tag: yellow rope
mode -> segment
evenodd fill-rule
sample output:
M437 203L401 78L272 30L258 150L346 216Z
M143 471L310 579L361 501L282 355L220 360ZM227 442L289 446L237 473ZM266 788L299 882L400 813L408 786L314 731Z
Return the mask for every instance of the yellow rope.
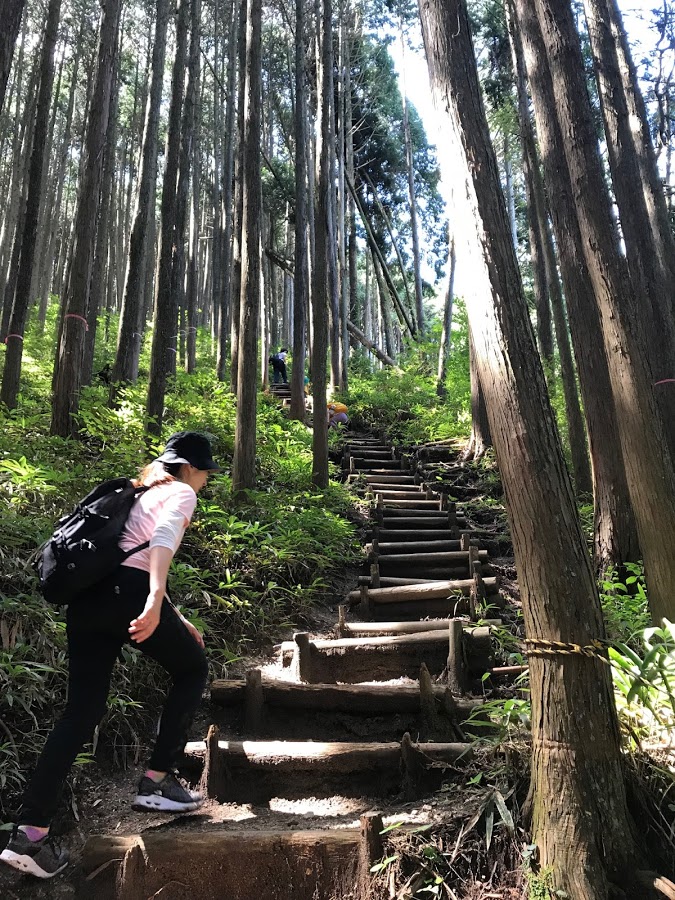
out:
M526 656L569 656L580 655L585 657L598 659L609 664L606 647L602 641L595 639L589 644L584 646L578 644L540 639L526 639L522 642Z

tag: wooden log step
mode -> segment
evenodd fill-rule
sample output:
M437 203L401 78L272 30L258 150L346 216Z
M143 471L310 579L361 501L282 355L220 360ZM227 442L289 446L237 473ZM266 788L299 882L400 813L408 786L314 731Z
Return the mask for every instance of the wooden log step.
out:
M295 635L295 648L288 641L282 644L281 655L283 665L292 665L300 680L306 683L342 683L353 684L361 682L385 681L401 677L417 678L421 665L425 663L431 674L440 674L445 668L448 655L448 634L436 631L385 637L311 641L306 633ZM472 672L484 671L490 663L490 650L467 641L467 663Z
M399 459L384 459L372 460L351 456L349 461L353 466L355 470L366 470L370 474L388 473L392 471L409 471L408 464Z
M405 509L409 511L411 515L417 515L420 510L424 510L431 509L435 510L440 509L440 496L435 500L408 500L382 499L382 506L386 509Z
M84 845L80 863L83 873L89 877L78 895L82 898L160 898L168 900L222 900L225 896L229 900L325 900L339 896L345 882L345 873L357 871L362 840L359 829L349 829L293 831L286 829L253 831L238 829L215 828L207 831L147 830L137 835L90 836Z
M412 529L408 530L402 529L379 529L377 535L381 547L383 543L392 542L406 543L420 541L445 541L449 540L459 548L460 540L450 538L451 532L450 526L439 529ZM478 540L472 541L472 545L479 546Z
M424 496L425 492L414 484L395 484L374 482L366 484L366 490L372 493L379 495L390 494L395 497L401 496L405 498L407 494L412 494L416 497L420 495Z
M327 797L337 792L350 796L383 796L401 793L401 769L406 780L412 777L421 782L419 767L424 770L433 763L444 763L454 766L463 764L471 758L471 745L463 743L443 743L413 744L407 734L402 742L379 742L359 743L306 741L286 742L281 741L233 742L208 739L205 766L205 782L209 787L209 796L222 802L263 802L273 797L296 798L306 796ZM411 750L414 757L414 768L410 759Z
M421 490L408 490L404 491L400 490L377 489L372 492L386 504L392 501L407 501L416 500L414 501L431 502L425 499L426 493Z
M419 689L417 685L385 685L299 684L263 678L264 704L291 710L306 710L365 715L378 715L404 713L417 713L420 709ZM232 707L245 703L246 680L214 680L211 685L211 701L221 706ZM457 700L457 709L460 720L469 715L481 702L473 700ZM444 685L434 685L434 693L440 700L446 691ZM448 630L448 623L444 621L444 631Z
M427 551L430 553L443 552L460 552L461 540L446 540L410 541L384 541L378 539L376 547L378 553L383 555L394 554L400 554L401 552L420 553ZM473 542L472 546L478 548L478 542Z
M443 599L457 593L468 596L474 584L473 579L461 579L459 580L430 581L405 585L381 587L377 589L373 588L368 588L368 597L376 604L396 603L406 601L438 599ZM486 577L482 581L488 595L499 592L499 579L495 577ZM351 591L348 596L350 600L360 600L361 596L360 591Z
M416 475L362 475L358 476L350 476L350 478L358 478L364 481L368 484L382 484L393 485L397 484L403 486L417 484Z
M399 565L406 564L435 566L440 564L459 565L469 562L469 551L452 551L426 552L411 553L391 552L379 558L380 565L385 562L389 565L395 564ZM484 550L478 550L478 560L486 563L489 554ZM400 545L395 545L396 552L400 550Z
M380 576L403 574L413 577L417 574L424 579L428 578L435 581L444 580L463 580L469 577L468 566L449 566L429 567L425 564L418 566L410 565L406 571L402 574L400 567L395 565L391 566L387 564L387 560L391 557L379 557L380 569Z
M378 461L381 459L392 459L394 452L391 448L353 448L349 451L349 455L356 459L372 459Z

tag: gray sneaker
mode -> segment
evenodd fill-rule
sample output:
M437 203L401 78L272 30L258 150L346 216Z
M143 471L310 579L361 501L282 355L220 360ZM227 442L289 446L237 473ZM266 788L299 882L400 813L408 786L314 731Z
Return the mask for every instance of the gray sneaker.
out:
M156 783L146 776L142 777L139 783L138 793L133 803L133 808L137 810L145 810L171 812L188 812L196 810L203 804L204 800L201 794L188 790L180 783L175 774L169 772L161 781Z
M25 833L15 825L9 842L0 855L1 860L21 872L27 874L31 874L42 879L52 878L67 867L70 855L49 835L39 841L30 841Z

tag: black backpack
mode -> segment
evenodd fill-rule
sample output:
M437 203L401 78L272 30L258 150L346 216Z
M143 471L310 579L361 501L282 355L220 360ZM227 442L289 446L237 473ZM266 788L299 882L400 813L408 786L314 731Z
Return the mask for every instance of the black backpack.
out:
M48 602L58 606L66 605L80 593L111 575L127 557L149 546L148 541L126 552L121 550L118 543L134 502L148 487L136 487L128 478L118 478L100 484L78 503L73 512L60 519L54 532L38 551L36 563L42 594Z

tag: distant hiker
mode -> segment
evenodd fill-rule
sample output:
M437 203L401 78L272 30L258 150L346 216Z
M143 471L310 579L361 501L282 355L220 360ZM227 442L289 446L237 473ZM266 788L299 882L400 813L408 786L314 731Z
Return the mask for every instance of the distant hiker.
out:
M340 402L333 402L328 404L328 427L331 428L349 424L348 411L348 407L344 404Z
M279 383L288 384L287 374L285 362L287 357L287 348L281 348L278 353L273 354L269 359L270 362L273 368L273 383Z
M124 551L133 551L111 575L73 598L67 608L67 631L69 655L68 701L64 712L48 739L25 791L20 816L1 859L20 871L48 879L66 868L69 854L49 835L49 826L56 812L65 779L78 754L105 713L111 673L123 645L129 641L165 668L173 680L162 713L157 740L133 804L136 809L180 813L197 809L204 802L202 796L183 787L173 772L185 747L188 729L201 698L208 674L201 633L178 612L166 596L167 575L172 558L193 515L198 491L204 487L211 472L218 471L207 436L196 432L179 432L170 437L162 454L141 472L137 485L147 488L134 500L118 545Z
M110 385L112 378L112 367L110 363L106 363L100 371L96 373L98 379L103 383L107 385Z

